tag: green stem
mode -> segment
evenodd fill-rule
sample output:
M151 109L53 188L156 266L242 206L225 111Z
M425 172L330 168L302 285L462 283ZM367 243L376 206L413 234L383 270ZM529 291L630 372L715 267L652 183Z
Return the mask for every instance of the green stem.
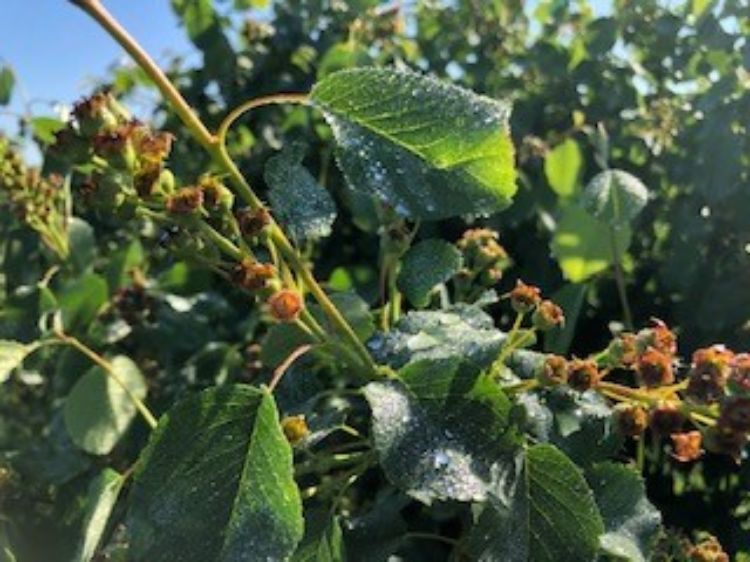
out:
M212 135L165 74L130 34L121 26L98 0L69 0L82 9L103 27L125 50L154 82L186 126L197 140L229 175L239 195L255 211L265 206L253 191L227 152L220 136ZM317 282L279 226L272 220L269 239L276 245L283 256L303 280L313 296L336 328L344 335L372 376L377 377L377 369L367 349L357 337L353 330ZM257 100L255 104L264 103L299 102L304 98L296 93ZM249 102L231 113L222 125L221 132L224 136L231 123L254 104Z
M103 369L106 374L122 388L146 422L152 429L156 428L158 422L155 417L144 403L131 390L117 373L112 364L91 349L86 346L75 337L67 335L60 331L56 331L55 335L61 342L71 346L84 355L97 365Z
M617 242L616 235L614 227L610 227L608 233L614 264L615 278L623 312L625 325L627 329L631 331L634 329L633 318L627 294L624 273L622 267L622 259Z

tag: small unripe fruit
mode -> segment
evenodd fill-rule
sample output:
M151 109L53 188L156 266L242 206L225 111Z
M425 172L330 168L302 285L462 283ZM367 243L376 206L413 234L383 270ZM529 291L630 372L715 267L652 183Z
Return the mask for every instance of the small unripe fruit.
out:
M514 310L520 314L525 314L533 310L541 301L541 292L538 287L527 285L520 280L518 280L515 287L510 293L511 304Z
M547 331L563 325L565 320L564 314L561 308L553 302L549 300L543 300L537 307L532 316L532 321L535 327L541 331Z
M643 434L648 425L648 415L645 409L640 406L624 403L620 403L614 409L615 420L618 428L621 434L627 437L638 437Z
M737 355L733 360L728 382L729 389L735 394L750 395L750 354L745 353Z
M291 445L296 445L303 441L309 434L309 429L304 415L298 415L294 416L288 416L282 419L281 423L282 429L286 438Z
M670 356L675 354L677 350L677 341L675 335L662 320L654 319L653 321L654 325L650 328L639 331L636 337L639 351L643 351L650 347Z
M536 375L537 380L544 386L556 386L567 383L568 373L568 366L567 361L564 357L556 355L547 355Z
M214 177L205 175L201 177L197 186L203 191L205 205L209 210L230 211L234 203L234 195L226 186Z
M268 282L276 277L276 268L271 264L257 262L250 258L245 258L235 266L232 272L232 278L235 283L248 290L253 291L259 290L267 286Z
M722 546L715 537L710 536L690 548L687 553L690 562L730 562L730 558L723 550Z
M675 459L681 462L689 462L698 459L702 454L702 434L698 431L691 431L683 433L675 433L670 436L672 441L673 450L672 455Z
M640 385L652 388L668 385L674 383L674 376L671 357L653 347L649 347L638 359L636 365L636 373Z
M182 187L167 199L166 207L168 212L174 214L190 214L196 211L202 206L204 199L203 193L201 189L197 187Z
M732 366L734 359L734 353L722 345L714 345L708 348L699 349L693 355L692 367L688 375L689 379L687 393L691 399L701 403L710 403L718 401L723 395L732 370Z
M247 238L253 238L259 235L271 223L271 216L269 212L266 208L262 208L255 210L247 209L243 209L238 212L236 216L240 230L243 236Z
M601 375L595 362L591 360L573 359L568 366L568 385L575 390L580 392L584 392L592 388L598 384L601 378Z
M271 315L275 319L282 322L290 322L296 320L304 305L301 295L296 291L288 289L282 289L271 296L267 301Z
M614 367L630 368L634 365L638 358L638 352L636 335L632 333L627 332L621 334L611 342L608 348L608 363Z

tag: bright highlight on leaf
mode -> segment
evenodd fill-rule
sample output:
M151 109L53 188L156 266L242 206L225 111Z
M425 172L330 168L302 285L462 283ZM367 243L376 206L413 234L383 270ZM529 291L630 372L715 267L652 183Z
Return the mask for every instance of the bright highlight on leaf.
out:
M583 163L583 157L578 143L570 137L552 149L545 158L544 169L547 180L553 190L561 197L569 197L576 193Z
M584 190L582 200L583 206L595 217L615 227L627 225L641 212L648 202L648 191L646 187L638 178L627 172L616 170L605 170L594 177Z
M389 69L366 68L340 71L325 78L314 87L311 93L311 101L324 112L338 143L338 161L351 187L377 197L403 215L419 219L433 220L462 215L488 215L507 207L516 191L513 147L508 126L510 105L416 73Z
M327 190L321 186L301 163L305 150L304 144L291 144L267 162L264 176L270 188L269 197L275 214L295 239L300 240L321 238L329 235L336 216L336 207Z

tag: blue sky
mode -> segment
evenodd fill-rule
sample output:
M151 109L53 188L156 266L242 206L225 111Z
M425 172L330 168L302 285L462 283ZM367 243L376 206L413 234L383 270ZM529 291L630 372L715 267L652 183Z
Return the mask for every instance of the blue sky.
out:
M65 0L2 0L3 16L0 20L0 60L11 65L16 73L17 87L9 111L22 112L30 101L35 100L31 109L36 114L53 114L49 101L71 103L90 91L90 87L96 77L105 75L107 67L124 56L124 52L84 13ZM164 60L167 53L189 53L191 48L172 11L167 0L103 0L108 8L157 60ZM15 118L0 114L0 129L12 128Z

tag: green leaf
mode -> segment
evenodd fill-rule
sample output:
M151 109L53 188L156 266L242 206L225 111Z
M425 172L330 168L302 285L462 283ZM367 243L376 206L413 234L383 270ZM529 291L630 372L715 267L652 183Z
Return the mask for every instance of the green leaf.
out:
M8 380L13 370L19 367L27 356L36 349L37 346L33 344L29 345L10 340L0 340L0 385Z
M614 426L612 409L602 396L594 392L579 393L566 387L559 387L536 394L528 394L518 398L526 410L527 423L532 425L526 428L537 440L554 444L579 465L585 466L611 457L616 454L622 444L622 438Z
M617 558L633 562L645 562L652 559L652 551L660 531L661 517L659 511L647 500L644 481L638 473L626 466L610 462L595 465L587 472L586 477L593 491L604 522L606 532L600 538L601 548L607 553Z
M342 532L337 518L331 518L329 513L324 510L319 510L305 514L305 535L297 550L292 558L292 562L343 562L345 558L342 537Z
M397 280L398 287L415 307L423 307L428 304L430 294L436 286L448 280L459 271L462 266L462 255L455 246L444 241L435 239L429 239L421 242L410 248L403 257L402 267Z
M126 431L138 412L127 392L99 366L95 366L81 377L72 388L66 399L64 409L64 417L66 428L75 444L90 454L99 455L109 454ZM109 362L116 375L139 400L145 398L147 389L143 376L133 361L124 356L115 356Z
M13 90L15 83L15 76L13 70L8 66L2 66L0 69L0 106L8 105L11 101Z
M557 304L563 309L565 317L565 323L563 327L546 332L544 336L545 351L560 354L567 354L571 343L576 332L576 326L580 315L582 311L587 289L587 285L583 284L566 284L551 296L551 300Z
M49 145L55 143L55 133L56 133L65 127L65 123L59 119L52 117L39 116L31 119L29 123L35 139L45 145Z
M438 361L426 360L411 364L399 372L400 381L370 383L365 388L365 395L372 410L372 429L375 446L379 453L382 468L391 482L411 496L427 504L435 500L484 501L490 492L495 492L503 488L507 479L513 476L515 465L513 461L514 453L519 444L517 436L509 422L510 402L496 383L460 365L458 359Z
M469 539L470 559L485 562L555 562L559 560L593 561L597 552L599 537L604 531L602 520L596 506L592 492L576 465L560 451L551 445L539 444L529 448L524 455L521 475L510 503L493 498L485 507Z
M298 142L284 148L281 153L269 159L266 165L264 177L270 188L268 195L276 216L296 240L318 239L330 235L332 225L336 217L336 207L327 190L319 184L306 168L301 164L306 148Z
M454 357L459 357L481 368L486 368L497 357L506 335L495 328L493 319L476 305L459 304L445 310L411 311L398 322L390 332L377 334L368 344L377 362L398 368L410 362L425 359L444 359Z
M234 385L208 389L177 404L161 420L141 458L131 495L131 507L127 519L134 561L162 562L204 562L212 560L225 562L283 560L291 556L303 534L302 506L299 493L293 477L292 451L280 427L274 399L269 393L246 385Z
M612 234L608 225L601 222L579 207L572 205L565 208L558 224L551 244L553 253L557 259L565 277L573 283L580 283L605 270L614 262L611 237L613 235L621 256L625 253L630 244L631 236L631 230L626 226L619 228Z
M90 484L86 500L86 510L83 521L82 532L76 553L73 558L73 562L89 562L93 559L106 528L108 520L117 500L120 491L125 480L120 474L106 467Z
M223 31L221 21L213 6L213 0L171 0L172 8L181 20L191 41L203 54L204 58L203 71L211 78L217 78L222 84L229 78L235 67L236 57L231 45Z
M63 324L66 330L71 331L90 324L107 301L108 297L108 289L106 280L98 274L88 273L64 285L57 296L63 319Z
M89 223L77 217L73 217L69 220L68 231L70 250L69 259L76 271L82 272L92 267L94 258L96 251L96 242L93 229Z
M121 288L132 283L131 273L134 268L140 267L144 260L144 250L142 244L137 238L124 247L120 249L110 257L105 275L110 292L112 293ZM163 290L169 290L164 284L160 284Z
M544 169L547 180L553 191L562 197L569 197L575 194L582 171L583 157L578 143L572 138L568 138L553 149L545 156Z
M508 123L510 105L416 73L386 69L363 68L340 71L323 79L312 90L311 99L325 114L339 145L338 161L350 186L383 200L401 214L419 219L434 220L468 214L487 215L507 207L516 190L513 146L510 137Z
M618 227L629 224L643 209L648 201L648 191L644 184L636 177L621 170L605 170L594 177L584 189L582 200L583 207L593 216L601 221L614 227Z

